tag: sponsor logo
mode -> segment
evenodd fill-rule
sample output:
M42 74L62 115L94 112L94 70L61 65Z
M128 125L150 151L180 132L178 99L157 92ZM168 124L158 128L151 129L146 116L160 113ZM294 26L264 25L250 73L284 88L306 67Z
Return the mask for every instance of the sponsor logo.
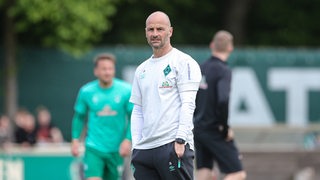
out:
M158 88L172 88L173 86L169 84L169 82L168 81L164 81L163 83L162 81L162 85Z
M171 163L173 162L169 162L169 170L170 172L175 171L175 166Z
M117 115L117 112L113 110L108 106L105 106L102 110L97 113L99 116L112 116Z

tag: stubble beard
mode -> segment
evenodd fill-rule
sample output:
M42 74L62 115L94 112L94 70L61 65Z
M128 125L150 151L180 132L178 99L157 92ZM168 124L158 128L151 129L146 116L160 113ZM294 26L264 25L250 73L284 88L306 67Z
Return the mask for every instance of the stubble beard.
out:
M111 78L107 80L101 79L99 79L101 87L102 86L103 87L107 87L111 86L112 82L112 79L114 78Z

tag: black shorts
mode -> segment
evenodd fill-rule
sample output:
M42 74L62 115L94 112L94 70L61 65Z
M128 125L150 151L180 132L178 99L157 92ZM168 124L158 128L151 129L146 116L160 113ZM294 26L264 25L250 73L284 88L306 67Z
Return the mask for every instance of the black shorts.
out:
M241 162L239 153L234 141L227 141L223 138L221 133L217 131L199 130L195 129L194 132L195 147L196 163L196 169L204 168L208 168L212 170L214 161L216 161L219 167L220 171L227 174L243 170Z
M190 149L189 144L186 145L184 155L179 159L176 154L174 148L174 142L171 143L167 144L156 148L143 150L139 149L134 149L132 153L132 160L131 162L133 166L133 173L136 180L150 180L148 179L157 180L193 180L193 169L194 151Z

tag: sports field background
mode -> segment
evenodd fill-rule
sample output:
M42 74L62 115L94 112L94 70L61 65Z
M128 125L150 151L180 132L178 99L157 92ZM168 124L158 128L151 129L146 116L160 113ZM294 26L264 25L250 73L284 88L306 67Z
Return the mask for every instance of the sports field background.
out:
M244 164L248 172L248 179L258 179L255 177L269 177L267 179L286 179L294 179L300 173L314 174L319 179L320 165L320 137L320 113L319 109L320 95L320 51L316 49L236 49L229 59L229 63L233 71L233 79L230 110L230 116L231 126L236 130L236 139L244 156ZM134 71L137 65L150 56L151 52L150 47L131 47L119 46L117 47L100 47L95 49L78 59L70 55L51 49L38 49L22 48L19 53L18 71L19 91L19 105L28 109L33 112L37 106L41 104L47 106L51 111L54 123L62 130L66 143L52 146L40 146L33 149L14 148L7 152L0 152L0 180L36 180L44 177L62 180L77 179L79 159L74 159L70 156L69 149L71 122L73 111L73 105L79 88L85 83L94 79L92 72L92 59L98 52L113 52L117 57L117 77L131 82ZM177 47L189 54L200 63L209 57L210 53L207 47ZM0 89L0 101L3 101L3 85Z
M319 109L320 95L320 52L316 49L312 50L304 49L236 49L228 62L232 68L233 72L232 91L230 109L230 121L233 126L240 126L249 127L254 126L271 127L278 124L290 127L303 127L320 123L320 113ZM137 65L150 56L151 52L150 47L133 47L118 46L114 47L102 47L94 49L78 59L70 55L50 49L21 49L19 54L18 71L18 90L19 92L18 103L20 107L24 107L33 112L37 106L42 104L48 107L52 113L52 117L55 125L62 129L65 138L68 142L70 138L71 119L73 114L73 105L79 89L82 85L94 79L92 59L97 53L106 52L114 53L117 57L117 72L116 77L124 79L131 83L134 71ZM211 51L206 47L178 47L188 53L200 63L209 57ZM4 90L2 85L0 88L0 102L4 101ZM0 109L4 109L3 104L0 104Z

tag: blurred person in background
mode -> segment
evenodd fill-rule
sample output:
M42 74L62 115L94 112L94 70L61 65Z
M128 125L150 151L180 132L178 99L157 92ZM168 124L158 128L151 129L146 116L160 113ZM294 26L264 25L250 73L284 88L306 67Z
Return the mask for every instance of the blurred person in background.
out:
M15 118L16 125L15 136L15 142L20 145L24 147L30 147L35 145L36 143L36 126L35 117L28 111L24 109L22 109L18 111Z
M135 104L131 119L132 123L132 140L133 144L132 161L134 168L134 177L138 180L152 179L163 180L169 180L182 179L186 180L193 179L194 163L193 133L192 131L193 125L192 121L195 104L195 99L201 78L201 73L198 63L191 56L171 46L170 41L173 31L168 15L160 11L156 11L147 17L145 27L146 38L153 51L152 56L139 65L135 73L133 84L132 94L130 101Z
M213 169L214 162L216 162L221 172L225 174L224 180L242 180L246 178L246 174L242 166L239 153L234 141L234 134L228 123L229 105L229 101L231 81L231 71L226 62L230 54L233 50L233 37L229 32L221 30L217 32L214 36L210 44L210 47L212 56L206 61L200 65L202 74L202 79L196 99L196 107L194 115L194 135L196 154L196 174L197 180L211 180L214 178Z
M26 114L30 113L28 111L28 110L22 107L20 107L16 112L14 116L14 121L16 128L17 129L22 128L25 115Z
M105 53L98 55L94 60L94 74L98 79L86 84L80 88L74 108L74 114L72 126L72 136L71 149L73 156L80 156L79 148L80 144L79 139L87 118L87 131L85 141L84 168L86 180L117 180L121 177L123 169L123 157L129 156L131 152L131 145L130 118L133 106L129 101L131 90L131 85L119 79L115 78L115 70L116 60L113 54Z
M53 125L52 121L51 117L52 118L50 111L44 106L40 106L36 108L37 126L37 142L40 143L59 143L63 142L63 137L60 129Z
M10 141L10 120L8 116L4 114L0 115L0 148L4 148L4 149L9 145Z

